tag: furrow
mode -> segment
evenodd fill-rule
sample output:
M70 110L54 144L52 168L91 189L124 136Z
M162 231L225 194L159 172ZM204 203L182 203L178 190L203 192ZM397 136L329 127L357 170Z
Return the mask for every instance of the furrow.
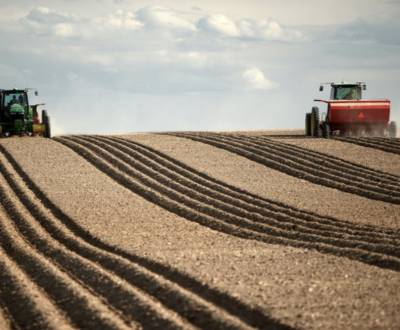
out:
M98 148L82 141L74 143L72 138L57 138L57 140L68 146L86 159L96 167L107 174L122 185L148 200L161 206L189 220L194 221L211 228L220 231L241 237L254 239L268 243L289 245L297 247L310 248L326 253L344 256L378 266L395 270L399 270L399 259L394 257L386 256L380 254L364 251L357 248L338 247L321 243L310 242L292 238L285 238L286 233L269 228L263 233L249 229L255 225L243 220L234 224L230 221L209 216L197 208L205 209L201 205L183 196L176 200L177 194L165 188L156 190L140 183L124 172L126 170L131 171L115 157L109 156ZM193 209L183 203L188 203L198 206ZM93 149L97 151L101 158L92 151ZM83 145L87 144L90 148ZM144 181L143 177L139 180ZM245 222L246 226L242 226Z
M49 215L43 214L44 210L38 210L40 207L31 202L23 191L18 191L20 198L28 208L34 210L34 217L40 219L41 223L52 236L61 243L82 256L87 258L118 275L126 281L135 285L143 290L159 299L163 304L172 308L185 317L192 323L201 327L224 328L247 328L248 326L239 318L230 315L206 301L170 282L157 276L122 257L94 247L84 241L73 237L73 233L64 234L65 228L48 219ZM251 313L256 318L248 323L258 326L262 322L266 324L270 324L283 329L286 327L255 312ZM178 322L175 327L191 328L189 323ZM157 324L156 320L149 320L145 323L155 328ZM120 299L124 297L121 293L115 292L115 299ZM17 184L10 182L14 189L18 190ZM215 295L211 300L215 300L219 295ZM163 324L162 328L167 328L167 325ZM148 268L154 268L155 264ZM159 306L161 310L163 306ZM6 177L13 177L9 175Z
M102 147L117 157L146 175L157 178L157 181L170 187L170 188L205 204L211 205L219 210L259 223L263 223L279 229L294 231L298 233L315 235L311 239L320 239L327 243L337 243L332 238L343 240L343 233L331 231L308 228L306 222L300 222L288 217L278 216L266 210L254 207L241 200L231 198L212 189L206 188L195 181L177 174L173 171L159 165L161 162L155 162L145 157L140 153L134 152L125 146L108 141L103 143L99 143L98 146ZM395 256L400 257L400 252L397 247L389 242L382 244L382 241L377 240L368 236L361 237L356 235L347 235L345 240L355 242L359 248L364 244L375 243L377 248L376 252L380 252ZM88 139L95 142L105 139L85 137ZM373 245L368 245L369 249L374 249Z
M358 183L354 182L350 185L337 181L342 181L339 177L329 178L319 176L314 170L300 166L294 162L288 161L283 157L277 157L273 154L264 152L260 152L255 148L247 146L244 146L240 143L223 141L214 137L207 137L195 135L183 134L175 134L175 136L185 137L197 141L212 145L237 154L264 165L292 176L307 180L316 184L323 185L346 192L355 194L372 199L379 200L395 204L400 204L400 197L392 196L392 194L388 194L357 187Z
M358 138L344 137L332 137L335 139L344 142L356 144L361 146L368 147L381 150L387 152L396 154L400 154L400 148L396 146L392 146L384 145L376 143L369 141L364 141Z
M355 224L332 218L326 217L322 217L314 213L305 211L277 202L266 199L225 183L193 169L181 162L145 145L130 140L114 137L96 137L105 141L114 141L122 145L140 153L151 159L157 164L159 164L182 176L187 178L207 188L211 191L216 191L225 196L230 197L234 200L240 203L242 201L260 210L269 211L263 215L272 215L278 219L284 221L286 216L312 227L319 229L326 229L352 235L369 236L377 236L379 240L398 241L400 237L399 232L388 229L366 225Z
M400 146L400 138L388 138L380 137L376 137L372 139L379 141L382 141L390 145Z
M28 234L32 235L31 239L35 245L43 245L42 252L48 254L48 257L58 261L60 266L61 265L76 276L84 283L103 296L115 308L124 313L123 315L130 315L134 318L144 326L150 326L154 328L166 329L171 328L190 328L189 323L181 322L174 322L172 319L168 320L168 315L163 315L164 318L156 316L166 308L158 304L154 306L157 308L150 308L146 305L154 305L151 299L144 297L139 300L137 296L143 296L138 290L134 290L127 288L122 288L121 283L125 282L120 278L113 279L94 264L86 263L81 260L77 260L77 256L70 253L64 256L59 254L59 251L53 251L52 245L46 244L43 239L47 234L43 232L39 235L35 235L31 233L29 228L26 225L23 229L26 237ZM221 329L221 321L217 320L213 323L211 313L205 312L201 313L200 306L190 306L189 302L185 308L191 312L190 317L198 316L203 317L201 322L207 322L207 324L216 328L217 324ZM142 277L142 281L136 283L138 286L147 285L147 287L157 287L157 283L147 278L147 284L143 280L145 276L135 275L137 281ZM159 285L157 289L161 289L163 295L168 294L167 298L173 301L187 297L181 296L176 299L168 297L172 294L176 293L171 290L167 290ZM108 268L115 270L118 260L110 260L106 260ZM126 269L128 265L119 265L119 272L125 274L128 270ZM35 216L43 221L44 216L35 210ZM94 255L91 257L101 262L104 258ZM77 253L86 254L78 249ZM31 205L34 210L38 206ZM175 314L175 320L180 318ZM153 288L153 293L156 292Z
M104 270L95 263L88 260L77 253L67 249L40 227L35 219L28 215L23 205L19 205L15 201L15 208L17 208L22 216L15 215L13 218L15 225L24 236L24 238L42 254L62 269L83 286L87 287L90 292L99 297L115 310L128 326L132 327L139 328L139 324L144 325L150 324L154 328L164 329L182 327L188 328L188 325L181 322L176 323L175 321L178 317L165 312L161 305L156 303L139 289L131 286L121 278L116 276L112 273ZM27 209L32 209L36 219L41 220L45 217L38 209L38 206L33 204Z
M4 194L2 187L0 193L1 202L8 216L0 224L0 245L9 258L23 270L36 285L42 289L56 306L67 315L74 327L89 329L125 329L129 328L121 322L115 313L89 292L86 288L82 286L74 279L54 265L51 261L36 251L34 247L26 242L20 235L21 235L11 222L16 220L15 214L16 210L12 210L11 219L9 219L10 215L10 210L15 208Z
M395 139L385 138L365 137L360 137L359 139L363 141L375 143L380 145L392 147L392 146L397 148L399 146L399 142Z
M218 135L212 135L211 137L223 142L228 143L257 152L258 154L273 158L279 161L284 161L292 167L302 171L306 171L318 177L325 177L333 181L341 182L347 185L351 185L364 190L374 191L381 194L394 195L400 198L400 187L398 182L393 180L390 184L383 182L375 182L371 180L372 176L356 176L348 174L346 168L333 169L323 166L324 162L318 165L318 157L315 156L309 157L305 154L300 153L287 148L278 147L270 144L262 144L254 142L248 142L246 138L242 138Z
M393 143L389 141L385 140L378 140L374 138L363 137L359 137L357 138L353 138L363 142L372 144L377 146L381 146L381 147L397 149L399 150L399 146L394 142Z
M265 136L269 138L284 139L310 139L311 137L306 136L303 134L263 134L262 136ZM255 136L260 136L262 135L252 135Z
M14 329L42 329L49 328L72 329L69 324L68 320L60 313L44 292L33 282L28 277L8 255L4 251L0 246L0 299L3 310L5 311L4 316L3 325L0 319L1 330L7 328ZM0 221L4 223L5 219L1 216Z
M322 166L337 169L343 169L357 177L361 175L368 178L372 181L383 182L399 187L400 183L400 176L395 175L350 162L337 157L314 151L301 147L278 141L262 136L260 137L252 138L253 141L262 142L269 145L274 145L281 147L281 150L289 150L299 156L309 156L309 159Z

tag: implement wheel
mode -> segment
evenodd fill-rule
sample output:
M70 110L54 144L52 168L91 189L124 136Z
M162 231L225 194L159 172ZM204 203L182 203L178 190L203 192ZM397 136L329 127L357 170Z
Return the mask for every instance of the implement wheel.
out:
M393 121L389 123L388 131L389 133L389 137L391 138L395 138L397 135L397 129L396 122Z
M322 127L322 136L325 138L329 139L331 134L330 129L330 127L328 123L327 122L323 122Z
M42 113L42 124L44 124L45 128L45 130L43 136L46 138L51 138L51 132L50 117L48 115L46 110L43 110Z

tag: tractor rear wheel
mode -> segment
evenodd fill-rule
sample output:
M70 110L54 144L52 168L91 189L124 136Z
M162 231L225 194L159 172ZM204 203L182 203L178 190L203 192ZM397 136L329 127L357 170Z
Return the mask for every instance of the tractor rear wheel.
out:
M397 129L396 122L393 121L389 123L389 129L388 127L389 137L393 138L397 136Z
M306 113L305 120L305 135L307 136L311 136L311 113Z
M318 137L322 136L321 135L320 123L319 118L319 111L318 107L314 107L312 108L311 117L311 121L310 119L311 125L311 136Z
M51 132L50 117L48 115L46 110L43 110L42 113L42 123L45 127L45 130L43 136L47 138L51 138Z

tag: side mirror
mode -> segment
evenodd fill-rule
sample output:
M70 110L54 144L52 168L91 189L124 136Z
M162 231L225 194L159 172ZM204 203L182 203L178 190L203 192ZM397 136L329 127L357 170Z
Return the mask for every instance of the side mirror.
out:
M363 90L365 91L367 89L366 84L363 84L362 87Z
M320 92L323 91L324 88L323 85L320 85L319 90Z
M37 95L38 97L38 91L36 89L34 93L36 97Z

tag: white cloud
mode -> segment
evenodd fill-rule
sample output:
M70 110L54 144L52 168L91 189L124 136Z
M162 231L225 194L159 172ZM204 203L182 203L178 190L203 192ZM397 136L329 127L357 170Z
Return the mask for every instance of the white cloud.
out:
M258 20L248 19L243 19L236 22L224 15L211 15L211 16L199 19L198 26L202 30L222 36L236 38L255 40L267 40L290 41L300 41L305 39L304 35L299 31L292 29L285 28L278 23L278 22L271 19Z
M22 23L27 27L29 31L39 34L48 35L54 35L62 37L70 37L75 35L75 30L73 24L77 22L77 17L72 15L55 11L50 9L46 7L36 7L29 12L26 16L22 18Z
M242 76L248 87L254 89L263 90L267 90L272 89L278 87L278 84L266 78L264 74L261 70L256 67L252 67L244 71Z
M272 19L263 20L245 19L235 21L223 14L207 15L200 12L192 13L191 17L186 13L180 12L170 8L159 6L147 6L134 11L121 9L111 14L99 17L81 17L43 7L36 7L22 18L22 23L28 30L37 34L52 35L59 37L99 37L107 30L123 29L128 31L145 30L167 31L176 34L177 42L184 31L187 38L203 33L217 37L237 38L245 41L264 40L295 41L304 40L303 34L296 30L284 27ZM165 37L166 33L159 33L158 37Z
M61 37L71 37L77 34L74 28L71 24L67 23L59 23L54 26L54 34Z
M85 39L102 37L105 31L123 30L132 31L143 28L143 23L137 20L134 12L130 11L119 10L109 15L98 17L83 17L61 12L44 7L38 7L33 9L20 20L29 32L41 35L48 35L62 38L77 37L85 38Z
M176 11L169 8L164 7L160 6L150 6L139 9L136 13L137 17L143 24L149 27L156 28L165 28L178 30L189 31L195 31L196 29L195 25Z
M209 32L213 32L222 35L230 37L239 37L241 34L241 32L234 21L233 21L224 15L213 15L208 17L200 19L198 23L199 28L203 29Z
M121 29L136 30L142 28L144 24L137 19L135 14L131 11L118 10L114 13L107 16L95 19L94 22L99 24L105 27L117 28Z

